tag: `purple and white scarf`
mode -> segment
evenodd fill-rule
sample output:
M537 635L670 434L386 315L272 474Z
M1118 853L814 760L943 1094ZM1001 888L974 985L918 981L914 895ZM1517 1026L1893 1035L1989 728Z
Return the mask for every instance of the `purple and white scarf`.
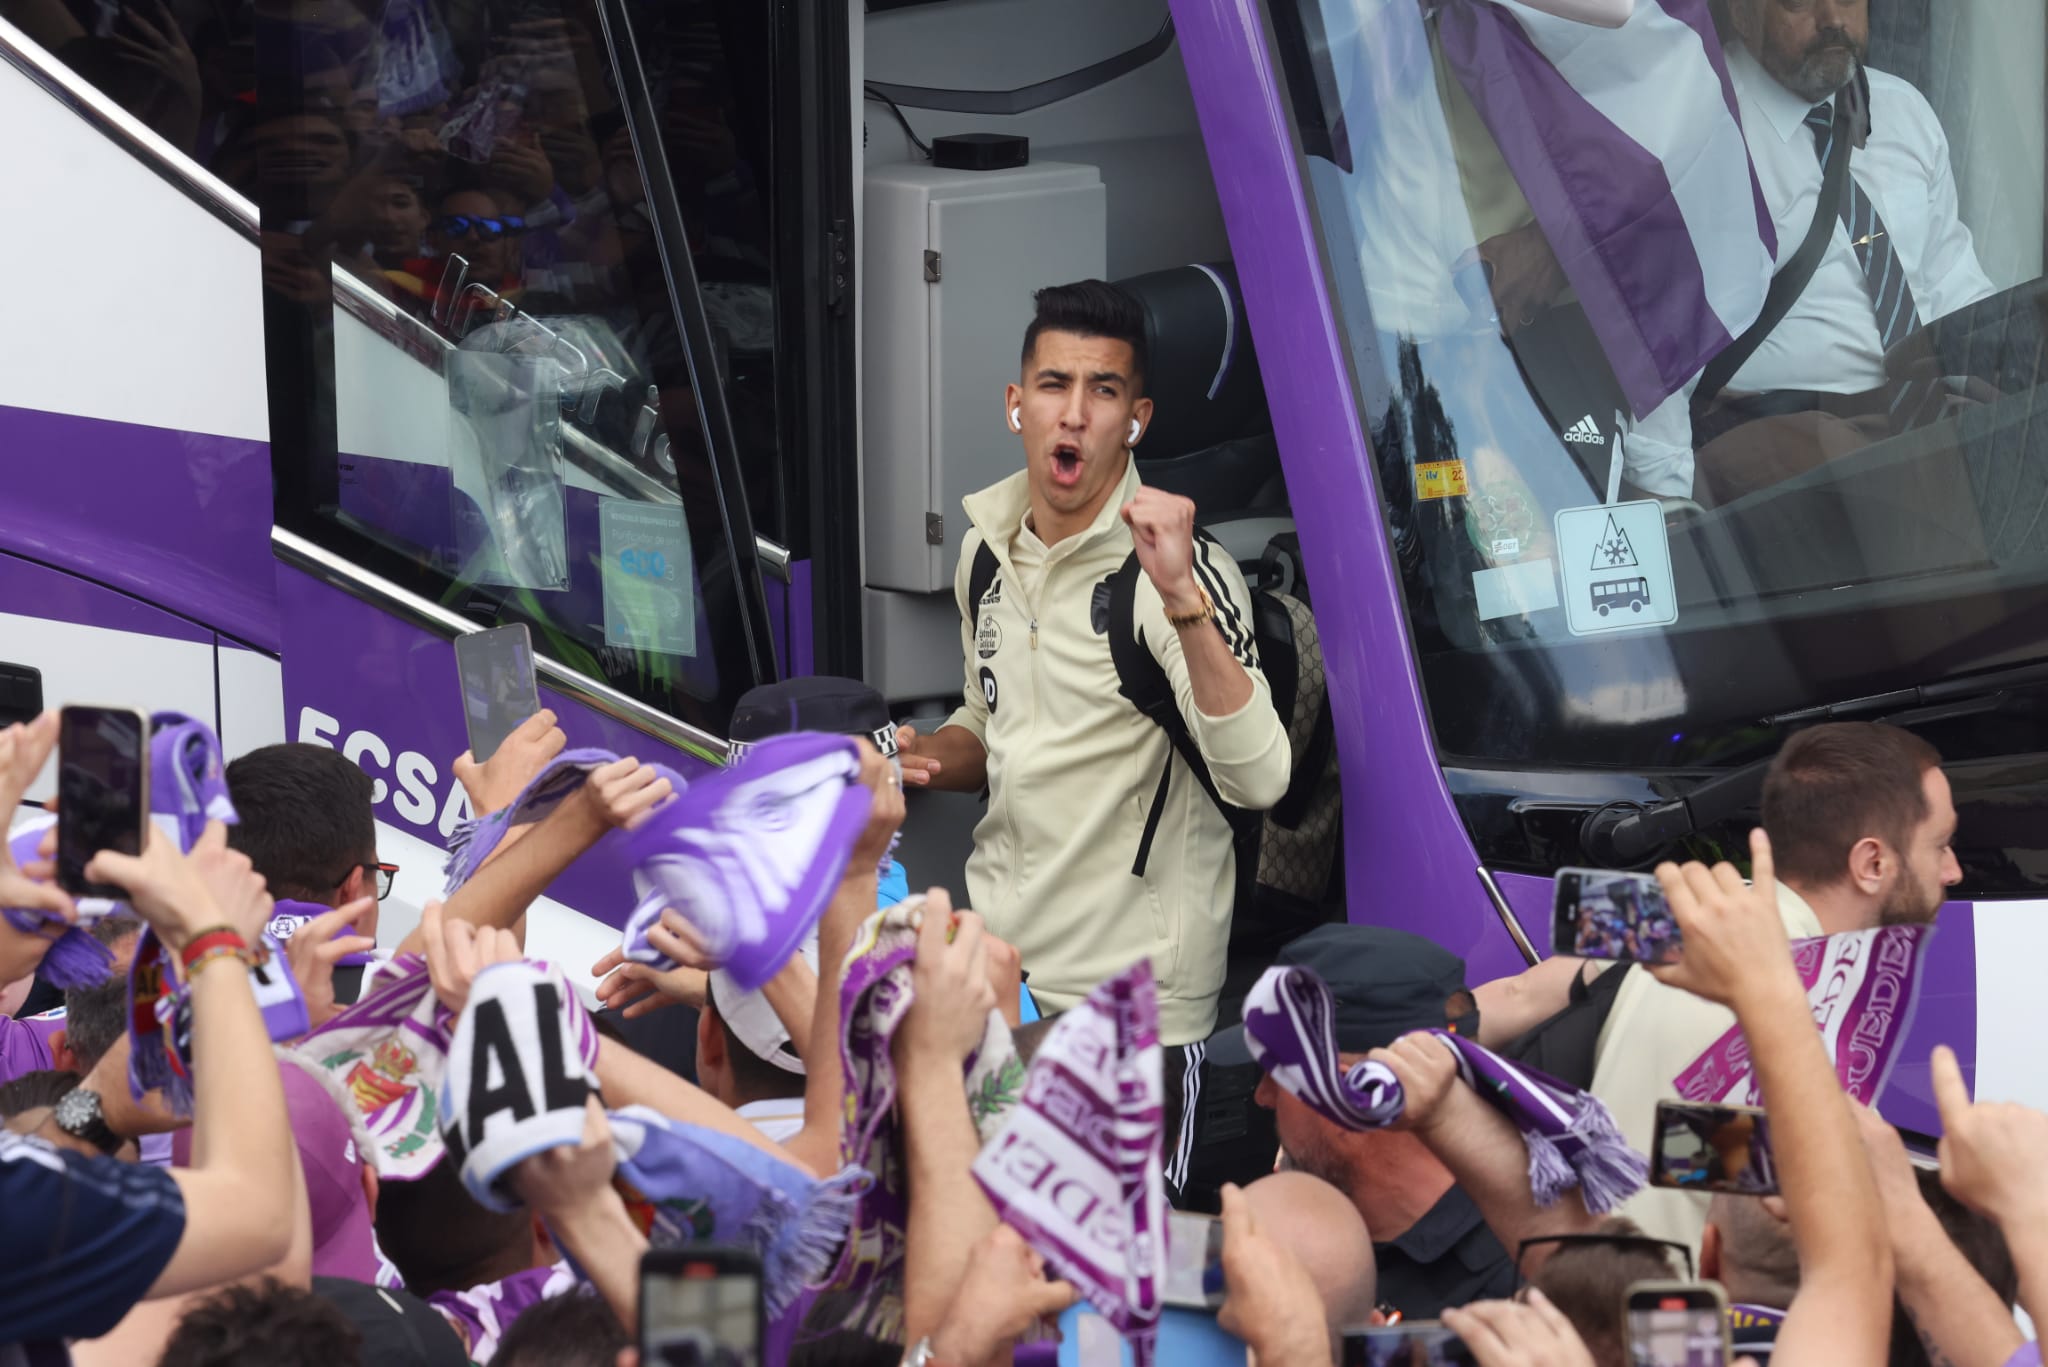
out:
M1890 1078L1900 1044L1910 1030L1916 1006L1918 981L1933 925L1900 925L1799 940L1792 944L1793 958L1804 982L1817 1026L1846 1093L1862 1104L1874 1105ZM1672 1082L1681 1096L1691 1101L1724 1104L1758 1104L1758 1094L1745 1036L1734 1026Z
M873 795L859 782L860 754L853 738L815 733L791 733L758 742L742 767L724 769L691 785L630 833L626 846L641 899L626 923L623 948L627 959L667 967L675 965L646 939L666 908L674 908L699 933L709 954L744 992L769 982L812 933L837 887L866 822Z
M585 784L591 773L620 757L597 747L562 751L505 809L458 823L449 840L444 896L450 896L475 874L513 827L539 822ZM658 773L669 779L676 792L685 790L684 780L664 766L654 765Z
M59 989L91 986L105 981L114 968L113 954L84 928L96 917L120 911L126 905L116 901L89 898L76 900L79 925L66 924L60 917L38 908L3 908L0 914L20 934L41 936L52 941L38 968L40 975ZM56 823L54 818L35 822L15 831L9 838L9 851L17 870L39 859L41 842Z
M892 1041L913 1000L912 973L924 903L919 896L875 913L866 921L848 953L841 990L841 1059L847 1085L840 1161L873 1174L873 1185L862 1195L855 1222L830 1286L859 1294L845 1326L888 1341L901 1341L903 1322L902 1281L908 1190L901 1149ZM1001 1014L991 1011L981 1044L966 1062L964 1084L971 1114L983 1143L993 1139L1021 1093L1025 1072Z
M1080 1006L1059 1016L1028 1070L1021 1101L973 1163L973 1174L1001 1217L1130 1342L1135 1367L1146 1367L1153 1359L1167 1267L1167 1229L1162 1162L1163 1083L1156 989L1149 961L1142 960L1095 988Z
M178 981L169 964L170 954L151 928L145 926L139 935L127 978L127 1017L131 1048L128 1072L131 1094L137 1098L159 1089L172 1110L181 1117L192 1115L192 1010L189 984ZM310 1024L307 1004L290 968L281 943L266 930L259 935L248 974L252 992L271 1041L286 1042L304 1035Z
M312 921L335 910L329 906L286 899L279 899L274 903L272 915L266 927L267 933L283 944L287 944ZM359 951L341 956L336 960L337 966L363 966L375 961L376 955L370 951Z
M1517 1126L1528 1148L1531 1189L1537 1204L1548 1206L1576 1185L1588 1211L1598 1215L1612 1210L1645 1185L1647 1161L1624 1141L1605 1105L1596 1098L1444 1030L1430 1030L1456 1056L1461 1079ZM1262 975L1245 1001L1245 1031L1252 1054L1276 1084L1337 1126L1356 1131L1386 1128L1402 1115L1404 1096L1396 1076L1383 1064L1368 1060L1340 1070L1330 989L1307 968L1275 966Z
M674 1120L642 1105L609 1113L619 1164L614 1183L632 1218L655 1249L713 1242L749 1248L762 1262L764 1295L769 1317L779 1316L834 1267L868 1176L852 1166L822 1181L749 1142L723 1132Z
M454 1019L434 994L425 959L416 953L397 956L367 995L300 1041L294 1052L299 1061L326 1074L354 1104L373 1143L368 1156L384 1179L413 1180L423 1176L439 1162L445 1150L437 1128L439 1087L445 1075Z

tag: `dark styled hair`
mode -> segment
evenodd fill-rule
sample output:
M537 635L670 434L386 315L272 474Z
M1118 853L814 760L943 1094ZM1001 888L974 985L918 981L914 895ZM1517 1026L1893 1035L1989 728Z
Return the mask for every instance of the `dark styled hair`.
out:
M165 1345L159 1367L268 1367L288 1363L296 1367L363 1367L362 1343L359 1331L337 1306L317 1294L267 1278L259 1286L232 1285L188 1308Z
M760 1057L730 1029L708 992L701 1011L726 1036L726 1055L735 1086L743 1101L761 1100L802 1096L806 1088L806 1075L785 1070Z
M78 1073L55 1069L43 1069L25 1073L0 1084L0 1120L10 1119L40 1107L51 1107L77 1086L81 1079Z
M1648 1245L1591 1242L1562 1245L1547 1259L1532 1280L1575 1327L1598 1367L1626 1367L1629 1361L1625 1305L1628 1286L1639 1281L1672 1280L1684 1275L1674 1267L1670 1255ZM1602 1221L1596 1232L1623 1238L1642 1238L1642 1230L1626 1218L1612 1217Z
M459 1291L486 1282L499 1280L529 1265L532 1251L532 1216L523 1209L501 1214L476 1203L460 1182L460 1164L450 1159L439 1163L418 1180L385 1182L380 1186L373 1224L379 1246L397 1269L409 1291L422 1299L437 1291Z
M328 902L356 862L374 858L376 843L373 807L374 784L370 776L334 749L307 743L284 743L257 749L228 764L225 775L240 822L227 828L230 847L246 853L274 896L313 902Z
M127 1029L127 982L125 974L115 973L101 983L87 987L67 989L64 993L65 1013L65 1042L85 1070L95 1067Z
M1091 279L1069 284L1045 287L1034 294L1035 315L1025 334L1020 361L1028 366L1040 335L1048 330L1123 342L1132 349L1133 392L1142 394L1149 361L1142 307L1132 295L1117 286L1101 280Z
M505 1332L491 1361L499 1367L613 1367L619 1349L630 1346L632 1339L606 1304L593 1292L585 1288L545 1299L523 1311Z
M1762 820L1771 842L1777 876L1813 887L1831 886L1846 875L1849 853L1858 841L1874 835L1902 852L1914 828L1929 816L1923 781L1926 771L1940 767L1941 757L1932 745L1907 731L1880 723L1851 722L1820 725L1798 733L1785 743L1770 766L1762 791Z

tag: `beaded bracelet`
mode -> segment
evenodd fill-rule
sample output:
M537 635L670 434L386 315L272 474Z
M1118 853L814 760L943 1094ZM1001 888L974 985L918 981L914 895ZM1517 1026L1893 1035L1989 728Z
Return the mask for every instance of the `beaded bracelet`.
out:
M240 933L231 926L221 925L208 928L190 937L180 951L180 960L188 971L209 951L218 946L225 946L236 952L246 951L247 945Z
M247 966L248 956L246 949L240 945L219 941L205 948L196 957L186 961L185 972L188 982L196 977L199 971L215 960L231 958Z

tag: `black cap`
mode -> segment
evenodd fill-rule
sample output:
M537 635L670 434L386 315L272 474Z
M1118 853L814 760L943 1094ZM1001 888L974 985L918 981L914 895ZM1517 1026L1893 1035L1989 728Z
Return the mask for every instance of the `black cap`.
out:
M859 680L830 676L809 676L755 687L741 697L729 726L732 762L742 758L752 744L775 736L801 731L860 736L873 741L885 756L896 754L895 728L882 694Z
M1452 1015L1453 997L1466 992L1463 960L1422 936L1382 927L1337 924L1319 927L1282 947L1275 959L1277 965L1306 967L1328 984L1334 1000L1334 1026L1339 1052L1360 1053L1386 1046L1407 1032L1446 1027ZM1209 1040L1206 1061L1221 1066L1247 1065L1252 1059L1241 1024L1218 1032Z
M468 1367L469 1356L461 1337L443 1316L428 1303L403 1290L387 1290L345 1278L314 1277L311 1290L335 1304L360 1332L363 1342L363 1362L388 1367Z

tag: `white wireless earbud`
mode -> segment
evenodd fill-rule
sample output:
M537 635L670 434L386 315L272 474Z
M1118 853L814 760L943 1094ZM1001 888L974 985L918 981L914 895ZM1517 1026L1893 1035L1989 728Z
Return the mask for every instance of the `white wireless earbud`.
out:
M1135 446L1138 442L1143 428L1139 420L1133 419L1130 423L1126 446Z
M1009 424L1012 432L1021 432L1021 407L1013 407L1009 414Z

